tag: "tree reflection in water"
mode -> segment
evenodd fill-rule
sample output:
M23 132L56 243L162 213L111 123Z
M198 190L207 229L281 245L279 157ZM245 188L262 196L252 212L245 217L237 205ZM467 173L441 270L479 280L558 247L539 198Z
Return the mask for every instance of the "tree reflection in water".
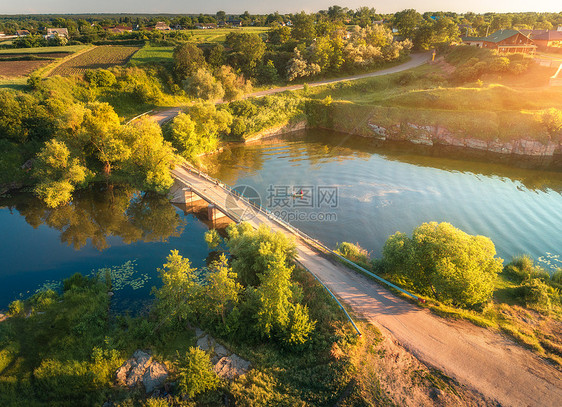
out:
M185 226L185 222L165 196L141 192L126 186L108 186L104 184L76 192L72 202L67 205L56 208L48 208L37 199L26 194L3 200L2 205L18 211L25 219L27 223L36 228L44 224L60 232L60 240L78 251L90 241L93 247L101 251L110 247L108 238L113 236L121 238L124 243L129 244L139 241L146 242L165 242L171 237L181 236Z

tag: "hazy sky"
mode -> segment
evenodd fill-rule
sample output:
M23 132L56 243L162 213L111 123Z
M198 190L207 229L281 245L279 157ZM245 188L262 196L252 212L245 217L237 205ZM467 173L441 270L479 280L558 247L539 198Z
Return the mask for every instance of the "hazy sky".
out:
M116 13L124 12L129 13L214 13L219 10L223 10L229 13L241 13L246 10L252 13L266 13L277 11L283 13L296 12L301 10L314 11L325 9L334 4L354 9L363 6L373 7L381 13L389 13L408 8L414 8L421 12L428 11L484 12L491 11L500 12L541 11L562 12L562 0L542 0L531 2L527 0L401 0L388 1L356 0L287 0L283 1L263 0L208 0L204 1L184 0L53 0L26 0L22 1L6 0L0 0L0 14L39 13Z

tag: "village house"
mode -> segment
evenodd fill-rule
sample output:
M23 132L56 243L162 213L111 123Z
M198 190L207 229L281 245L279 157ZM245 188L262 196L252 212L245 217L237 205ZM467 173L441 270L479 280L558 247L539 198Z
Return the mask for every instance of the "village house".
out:
M9 35L3 32L0 32L0 41L5 40L16 38L16 35Z
M63 37L67 39L69 38L68 29L66 28L47 28L46 31L46 35L43 37L48 40L57 37Z
M164 22L157 22L154 28L155 30L159 30L164 31L171 30L170 26Z
M30 31L26 30L17 30L16 32L16 36L19 37L25 37L30 35L31 34Z
M544 32L540 34L534 35L531 37L532 39L539 49L543 49L544 50L550 48L562 48L562 31L547 30L549 31Z
M486 37L461 37L463 43L469 45L482 48L493 49L501 53L534 53L537 47L534 42L534 41L517 30L503 29L505 30L499 30Z
M217 24L213 23L195 23L194 26L195 28L200 29L215 29L217 28Z
M524 30L520 30L520 32L530 38L534 42L538 49L545 50L549 48L562 48L562 30L547 30L543 29L539 30L531 30L528 29Z
M112 33L113 34L121 34L134 31L132 27L130 27L119 25L112 27L104 27L105 30Z

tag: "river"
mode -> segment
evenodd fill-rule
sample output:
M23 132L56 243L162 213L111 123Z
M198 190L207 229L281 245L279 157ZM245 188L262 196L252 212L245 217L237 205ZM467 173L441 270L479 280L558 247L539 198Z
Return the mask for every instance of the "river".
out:
M562 173L518 168L506 165L439 157L436 150L412 150L401 145L377 145L370 140L327 131L308 130L278 139L251 145L234 146L205 159L203 164L209 173L232 185L238 185L271 210L285 217L293 224L332 247L343 241L358 243L375 256L379 256L386 238L397 231L411 233L414 227L428 221L449 222L469 233L488 236L494 241L499 256L508 260L515 255L527 253L549 270L562 265L558 257L562 252ZM153 197L125 188L109 188L97 187L77 194L72 205L54 210L46 208L28 194L1 201L0 216L0 252L2 256L0 271L0 309L21 295L25 297L47 283L51 284L76 272L89 273L100 268L117 266L134 259L134 272L127 276L136 283L127 285L115 296L122 309L137 308L148 301L151 286L159 286L158 269L171 249L177 249L197 267L204 267L210 254L203 239L207 226L199 217L185 213L162 198Z

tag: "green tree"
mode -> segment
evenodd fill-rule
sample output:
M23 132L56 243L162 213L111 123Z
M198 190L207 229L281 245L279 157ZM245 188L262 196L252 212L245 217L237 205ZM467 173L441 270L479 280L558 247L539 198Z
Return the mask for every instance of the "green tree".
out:
M222 98L224 96L225 92L220 82L205 68L199 68L193 75L184 81L185 89L190 96L207 101L215 101Z
M292 38L298 42L308 43L312 41L316 36L316 32L314 15L310 14L311 15L307 14L303 11L302 11L294 16L292 21L293 23L293 27L291 33Z
M290 82L300 77L313 76L321 72L321 67L317 64L309 61L304 57L299 49L295 48L293 58L289 62L287 68L287 77Z
M271 28L268 32L268 39L269 43L276 45L281 45L286 43L290 40L291 36L291 28L286 26L277 26Z
M237 304L240 292L242 291L242 287L237 281L237 276L228 265L228 261L225 255L221 254L219 260L211 265L210 272L206 277L205 294L208 300L210 309L220 317L223 325L226 325L226 314L228 307L232 308Z
M550 108L542 113L541 120L543 124L547 129L551 136L558 135L562 137L562 111L554 108Z
M223 21L225 21L226 17L226 15L225 11L219 10L221 11L216 12L216 20L220 22Z
M447 223L441 223L432 222L422 224L415 229L411 238L403 234L398 233L388 239L383 249L384 261L388 270L408 279L412 285L424 294L431 295L443 302L468 307L488 301L492 297L496 276L502 269L502 259L496 258L496 251L493 243L489 238L481 236L471 236Z
M437 46L446 44L447 45L454 41L459 40L459 32L458 25L451 18L442 17L435 20L423 20L415 34L414 43L417 48L424 49L426 50Z
M103 69L98 69L94 70L87 70L84 75L84 79L89 83L91 87L108 87L112 86L116 83L116 79L115 75L111 72L107 70Z
M177 46L174 50L173 56L174 64L174 70L179 79L182 80L194 74L199 68L204 68L206 64L203 51L192 42L187 42Z
M294 241L281 232L273 232L267 226L263 224L255 231L250 224L244 222L239 224L232 224L227 228L228 238L226 243L230 251L234 258L232 265L233 271L236 272L241 282L246 286L258 286L260 282L259 274L260 275L268 271L269 265L272 261L279 262L282 258L287 268L294 259L296 255L296 247Z
M418 27L422 20L422 16L414 9L408 9L395 13L393 20L393 27L397 29L400 34L405 38L414 38L415 33Z
M210 67L214 68L218 68L225 64L225 49L223 45L216 43L211 49L207 58L207 61Z
M126 141L126 136L122 130L118 116L110 105L106 103L93 102L88 104L83 117L83 121L79 133L78 137L92 152L92 156L102 164L104 174L108 179L111 174L113 167L126 160L130 157L131 151L130 147Z
M251 92L252 88L251 83L245 80L243 76L239 76L235 74L230 66L222 65L215 75L220 82L224 91L224 99L227 101L231 101L240 99L245 93Z
M64 142L54 139L46 143L37 156L35 164L34 176L39 181L35 188L35 192L38 197L44 201L47 206L53 208L66 203L71 200L75 186L85 182L88 175L88 170L80 161L77 157L72 155L70 150Z
M260 36L254 33L238 33L232 32L227 35L226 41L229 47L231 47L233 51L231 57L238 69L245 73L248 77L252 77L255 69L261 61L266 49L266 45Z
M232 121L232 116L229 112L222 110L217 110L214 104L206 103L196 103L185 113L181 113L174 118L169 128L168 136L174 146L182 156L188 159L192 159L198 155L203 153L212 151L217 148L220 134L229 132Z
M272 60L268 60L266 64L262 64L258 67L257 78L261 84L269 84L277 82L279 79L279 75L277 70Z
M167 261L162 268L158 270L163 283L162 287L155 292L157 300L156 306L163 323L171 318L176 318L181 322L189 319L195 313L196 303L195 299L199 286L196 280L195 269L191 267L189 259L182 257L177 250L172 250L167 257Z
M264 336L271 337L273 331L280 332L284 332L289 324L291 305L290 301L292 294L292 289L291 276L293 269L292 265L288 267L284 253L278 251L272 254L264 253L268 258L267 269L258 275L260 283L256 290L260 303L256 317L258 331Z
M330 6L327 13L330 20L335 21L343 21L346 16L346 12L349 10L346 8L342 8L341 6L335 5L334 6Z
M167 192L174 182L171 175L171 169L175 164L176 160L173 149L170 143L164 140L161 127L154 121L146 117L129 124L125 127L124 131L126 135L127 143L130 146L131 152L129 159L124 163L124 169L128 178L132 180L134 185L136 185L144 190L155 191L161 193Z
M190 347L188 351L177 360L176 365L178 373L178 387L180 392L191 398L203 392L217 388L220 381L213 369L209 356L206 352L198 348Z

